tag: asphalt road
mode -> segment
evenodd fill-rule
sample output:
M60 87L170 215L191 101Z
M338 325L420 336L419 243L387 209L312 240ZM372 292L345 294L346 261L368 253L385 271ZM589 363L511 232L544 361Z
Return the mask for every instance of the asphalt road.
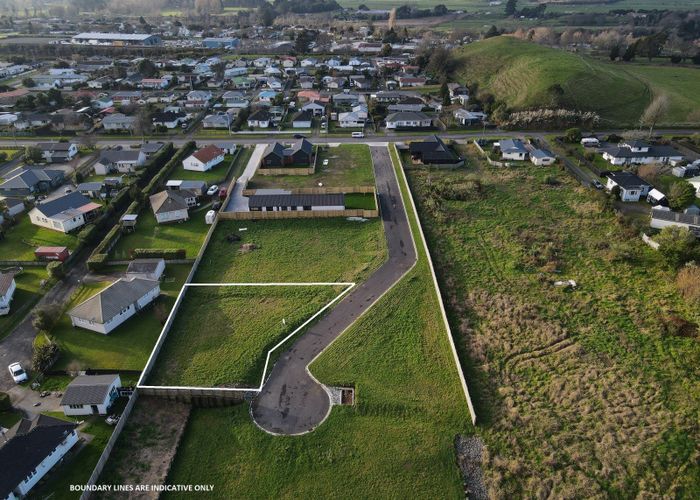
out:
M388 249L388 260L365 281L356 287L327 314L298 339L290 349L281 355L271 372L261 391L252 404L251 413L256 424L266 431L277 434L294 435L311 431L324 421L329 414L331 403L326 389L311 376L307 369L308 365L404 275L415 263L416 255L404 206L400 196L399 186L393 168L388 149L384 147L371 147L378 193Z

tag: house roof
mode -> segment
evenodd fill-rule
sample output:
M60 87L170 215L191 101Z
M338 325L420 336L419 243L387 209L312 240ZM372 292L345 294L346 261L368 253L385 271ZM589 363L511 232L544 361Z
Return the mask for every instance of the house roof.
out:
M73 144L69 142L45 142L43 143L37 143L36 147L42 151L55 152L65 152L69 151Z
M114 150L106 150L101 153L99 162L103 164L124 163L138 162L142 152L138 150L121 149L123 150L112 149Z
M265 195L254 195L249 198L249 208L255 208L282 206L344 206L344 194L269 194Z
M161 263L165 263L164 259L160 258L154 258L152 259L137 259L130 262L127 269L126 274L150 274L155 272Z
M125 279L120 279L108 287L74 307L68 314L72 316L101 324L105 323L136 301L155 288L159 286L158 281L136 277Z
M271 116L270 115L269 111L265 109L259 109L251 114L248 118L248 121L269 121Z
M82 183L77 186L77 190L81 192L88 191L97 191L101 190L102 186L102 182L85 182L87 183Z
M216 158L224 154L224 151L212 144L198 150L192 154L192 156L203 163L207 163Z
M414 141L409 144L409 149L412 154L420 154L424 162L428 162L432 160L457 160L459 156L438 137L434 135L427 137L422 141Z
M14 189L31 188L35 186L40 182L44 181L48 182L52 182L64 176L63 171L55 170L46 170L38 168L32 168L28 169L24 169L14 176L6 180L4 183L0 184L0 188L5 189Z
M292 121L295 122L303 122L310 121L312 120L312 116L311 112L304 110L299 112L293 117Z
M530 152L530 156L539 159L551 158L555 158L555 155L548 151L549 150L540 149L536 149Z
M499 146L502 153L527 153L528 151L524 144L521 140L517 139L504 139L499 142Z
M3 445L0 441L0 468L3 472L0 476L0 497L5 498L49 455L77 426L77 424L61 420L44 415L39 415L35 420L22 419L6 433L6 441Z
M14 281L14 273L0 273L0 296L5 296L9 290L11 286Z
M624 171L619 171L617 172L609 172L606 176L622 188L625 189L638 189L644 186L649 186L649 184L645 181L636 175L630 172Z
M159 151L163 148L164 144L165 143L159 142L147 142L141 146L141 151L145 153L146 154L150 154L155 153Z
M101 206L92 202L78 191L75 191L50 201L36 205L35 209L42 213L45 216L50 218L70 210L77 210L81 212L88 211L101 207Z
M119 377L116 373L109 375L85 375L76 377L67 387L59 405L83 405L102 404L109 394L109 390L112 385Z
M625 158L664 157L682 157L682 154L670 146L661 146L651 145L647 152L641 151L635 152L629 147L621 146L609 148L604 148L601 152L606 153L615 158Z
M180 190L175 191L171 190L165 190L150 196L149 199L154 214L165 213L189 208L185 199L185 197L195 197L196 195L190 191Z
M404 111L400 112L396 112L391 114L386 117L386 122L411 121L421 121L430 120L432 119L423 112Z

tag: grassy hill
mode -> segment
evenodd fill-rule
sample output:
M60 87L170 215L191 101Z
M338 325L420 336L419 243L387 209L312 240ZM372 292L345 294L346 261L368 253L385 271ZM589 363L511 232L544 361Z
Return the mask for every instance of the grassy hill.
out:
M609 63L561 50L548 48L510 37L496 37L458 49L457 56L460 61L457 77L461 81L476 82L513 110L519 110L555 106L597 112L603 120L601 125L635 124L655 93L666 92L671 99L671 109L664 123L687 123L700 121L692 112L700 106L700 84L696 83L700 70L689 68L660 67ZM552 87L558 84L564 92L558 95Z

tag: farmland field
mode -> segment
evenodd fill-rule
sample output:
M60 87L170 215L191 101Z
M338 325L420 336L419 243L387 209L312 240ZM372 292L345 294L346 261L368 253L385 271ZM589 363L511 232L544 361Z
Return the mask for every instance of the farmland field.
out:
M700 406L698 367L700 352L697 339L681 336L669 325L680 317L696 325L700 320L699 311L681 298L675 287L675 273L666 266L658 253L642 243L637 230L613 215L604 194L582 187L559 168L525 165L510 169L491 168L482 163L471 150L473 167L453 172L431 171L411 170L410 179L436 263L454 332L459 332L462 359L482 424L477 430L488 450L483 467L491 496L509 498L536 496L560 498L578 495L626 498L648 496L698 497L697 417ZM570 279L576 281L576 288L555 285Z
M219 495L229 497L241 495L264 498L332 498L351 494L355 498L464 498L463 486L455 463L454 440L456 434L472 432L467 409L457 376L424 253L419 246L419 264L309 367L315 377L327 384L353 384L358 396L353 407L334 407L328 419L312 433L292 438L277 438L264 433L252 423L245 405L219 409L194 409L168 478L170 485L195 481L215 484Z
M258 387L261 382L267 352L341 292L344 287L317 286L294 287L290 286L260 287L189 287L170 331L147 383L153 385L212 387Z
M35 261L34 250L39 246L65 246L72 250L77 246L78 242L77 236L60 232L37 226L32 224L27 213L23 213L17 217L18 223L7 230L4 239L0 240L0 250L1 260L31 261Z

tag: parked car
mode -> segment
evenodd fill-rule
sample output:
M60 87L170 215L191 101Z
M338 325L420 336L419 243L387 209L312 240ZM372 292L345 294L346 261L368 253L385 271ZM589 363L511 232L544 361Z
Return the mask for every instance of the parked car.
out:
M207 195L211 196L215 195L218 191L219 189L218 185L212 185L207 191Z
M115 425L117 424L120 418L120 415L112 414L113 415L109 415L105 420L106 423L111 426L111 425Z
M227 195L227 189L225 188L221 188L219 191L219 196L220 200L225 200L225 199Z
M601 182L597 180L593 180L591 184L592 184L592 186L599 190L604 188L602 187L604 187Z
M23 369L19 362L15 362L8 366L9 371L15 383L20 383L28 380L28 375Z
M302 139L306 138L306 136L302 134L294 134L293 138L294 137L296 139Z

